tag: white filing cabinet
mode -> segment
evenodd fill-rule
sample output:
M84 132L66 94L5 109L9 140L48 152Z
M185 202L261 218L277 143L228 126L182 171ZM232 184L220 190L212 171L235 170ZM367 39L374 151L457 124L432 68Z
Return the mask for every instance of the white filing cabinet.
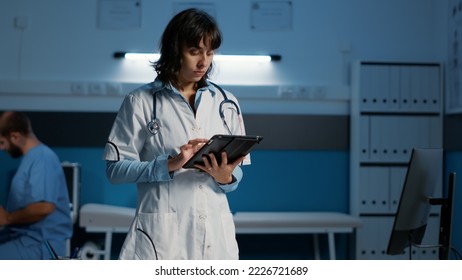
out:
M394 256L385 254L406 174L408 164L413 148L443 148L443 119L442 66L438 63L397 63L356 61L353 66L352 75L352 89L350 119L350 210L352 214L361 218L363 225L357 231L354 250L356 259L409 259L409 254ZM436 206L432 212L423 242L427 244L438 244L439 210ZM413 249L413 259L438 259L438 249ZM441 196L443 182L434 195Z

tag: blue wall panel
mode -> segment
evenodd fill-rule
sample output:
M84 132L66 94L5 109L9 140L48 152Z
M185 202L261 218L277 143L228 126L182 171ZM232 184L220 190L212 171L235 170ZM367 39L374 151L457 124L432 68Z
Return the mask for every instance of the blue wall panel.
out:
M228 195L232 211L331 211L348 212L349 191L348 187L349 183L349 153L342 151L293 151L275 150L267 151L257 150L251 154L252 166L243 166L244 176L238 190Z
M238 189L228 195L232 212L241 211L329 211L348 212L349 190L349 154L345 151L324 151L304 150L300 151L286 150L258 150L252 153L252 165L242 167L244 171L244 177ZM101 203L113 205L132 207L136 207L136 188L134 184L111 185L105 177L105 163L101 158L103 148L54 148L61 160L81 163L82 176L81 203ZM453 246L460 251L462 247L462 224L458 221L462 219L462 195L462 152L447 152L445 160L445 175L453 171L457 172L456 185L456 194L454 210ZM12 160L6 153L2 152L0 156L0 203L5 204L10 180L20 160ZM305 252L310 246L300 247L295 243L289 243L292 238L280 237L287 242L286 249L280 256L277 252L273 252L267 257L284 259L309 257ZM262 238L241 236L240 240L244 244L248 243L253 245L242 248L243 258L265 258L259 250L266 250L268 244L253 244ZM339 258L347 258L348 248L344 239L340 237L340 246L337 246ZM263 237L276 243L279 239L273 237Z
M238 189L228 195L231 208L233 212L238 211L331 211L348 212L348 161L348 153L343 151L310 151L258 150L252 153L252 165L243 167L244 177ZM113 185L105 178L105 163L101 158L103 148L53 148L62 161L77 162L81 164L81 204L90 203L101 203L120 206L136 207L136 188L134 184L127 184ZM9 181L19 161L10 159L5 153L1 153L0 159L3 170L0 174L1 189L0 196L1 202L5 203Z

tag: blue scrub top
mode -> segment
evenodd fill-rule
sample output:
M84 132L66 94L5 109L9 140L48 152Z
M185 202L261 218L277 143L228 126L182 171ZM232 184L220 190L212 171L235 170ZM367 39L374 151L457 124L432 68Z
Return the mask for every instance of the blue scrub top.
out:
M18 210L32 203L46 201L54 204L56 208L53 212L42 220L36 223L21 225L13 225L8 228L13 235L21 236L26 235L30 237L31 243L37 244L36 241L42 243L46 240L61 242L71 237L72 233L72 225L70 213L70 204L65 176L59 158L48 146L41 144L28 151L24 156L12 181L7 204L6 209L10 212Z

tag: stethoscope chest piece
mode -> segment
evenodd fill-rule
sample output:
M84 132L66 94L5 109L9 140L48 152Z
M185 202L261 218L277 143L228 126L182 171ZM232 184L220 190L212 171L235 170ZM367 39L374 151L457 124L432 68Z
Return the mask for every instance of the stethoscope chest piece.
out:
M154 135L156 135L158 132L160 128L160 126L157 120L158 119L154 119L152 120L147 124L147 128L150 133Z

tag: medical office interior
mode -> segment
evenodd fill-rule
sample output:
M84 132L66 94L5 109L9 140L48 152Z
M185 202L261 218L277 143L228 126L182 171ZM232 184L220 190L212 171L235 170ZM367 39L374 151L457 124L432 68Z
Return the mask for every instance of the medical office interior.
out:
M412 148L443 148L442 177L439 195L446 195L449 173L462 174L462 92L458 80L461 76L462 0L242 0L234 1L66 0L0 0L0 110L21 110L29 113L37 136L55 150L62 161L70 163L77 193L73 246L82 246L85 259L115 259L122 244L127 221L136 205L136 186L128 184L111 185L106 178L102 153L112 122L125 94L140 85L151 81L156 77L147 60L131 60L114 57L115 52L156 53L161 32L170 18L178 11L193 6L206 10L216 18L225 39L218 54L261 55L278 55L280 60L268 62L217 61L213 81L235 94L239 99L248 134L261 135L264 139L251 154L252 165L243 167L244 177L238 189L228 195L231 210L236 214L245 213L242 230L236 222L240 259L330 259L333 252L336 259L408 259L407 255L387 255L386 251ZM452 230L452 247L462 251L462 179L457 178ZM0 153L0 204L5 204L10 180L19 161ZM424 240L429 244L438 244L438 215L437 211L431 213ZM415 251L414 259L439 259L435 248ZM273 230L258 229L260 220L267 219L275 223ZM346 222L322 215L334 213L354 218ZM310 213L311 224L299 226L297 218ZM330 229L339 230L333 235L324 234ZM268 216L251 216L262 212Z

